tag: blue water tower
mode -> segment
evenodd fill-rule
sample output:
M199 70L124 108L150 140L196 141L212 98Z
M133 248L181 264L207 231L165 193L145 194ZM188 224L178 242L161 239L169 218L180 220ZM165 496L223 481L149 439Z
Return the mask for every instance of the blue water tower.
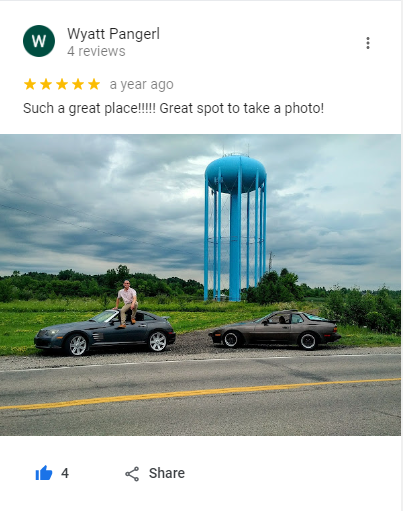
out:
M266 197L267 175L264 167L259 161L242 154L231 154L215 160L207 166L205 173L205 225L204 248L204 300L208 298L209 275L213 275L213 297L220 301L221 293L222 252L223 245L227 243L229 247L228 276L230 301L240 301L242 282L244 277L245 288L249 288L250 270L254 269L254 285L256 286L266 270L265 266L266 252ZM229 194L229 236L223 236L223 203L222 194ZM212 195L212 202L208 199Z

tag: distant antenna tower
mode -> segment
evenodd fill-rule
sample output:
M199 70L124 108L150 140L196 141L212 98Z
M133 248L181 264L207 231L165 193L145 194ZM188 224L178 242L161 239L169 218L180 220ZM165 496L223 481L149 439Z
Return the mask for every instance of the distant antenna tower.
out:
M272 268L272 258L274 257L274 253L273 255L272 251L270 251L269 256L269 273L271 272Z

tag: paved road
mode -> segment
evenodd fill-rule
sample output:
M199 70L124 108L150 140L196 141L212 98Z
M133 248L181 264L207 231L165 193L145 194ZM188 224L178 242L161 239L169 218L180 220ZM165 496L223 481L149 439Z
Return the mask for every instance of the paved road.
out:
M114 364L95 364L65 367L11 370L7 368L0 371L0 435L332 435L400 435L401 425L400 375L401 361L399 354L355 350L350 354L324 354L313 356L291 352L283 356L265 356L245 358L222 358L198 360L177 360ZM31 404L40 405L31 409L19 408Z

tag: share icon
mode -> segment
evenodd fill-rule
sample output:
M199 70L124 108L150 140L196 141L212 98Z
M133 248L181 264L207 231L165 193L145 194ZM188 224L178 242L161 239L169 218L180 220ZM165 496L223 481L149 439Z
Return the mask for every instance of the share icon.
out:
M139 478L131 474L134 474L132 473L138 471L139 469L138 467L134 467L134 469L132 471L128 472L125 473L125 475L133 478L135 482L138 482L139 480Z

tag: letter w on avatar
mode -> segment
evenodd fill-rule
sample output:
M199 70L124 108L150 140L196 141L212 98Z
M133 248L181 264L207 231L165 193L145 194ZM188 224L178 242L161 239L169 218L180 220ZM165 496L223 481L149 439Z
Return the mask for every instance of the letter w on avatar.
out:
M40 45L43 48L45 44L46 36L46 35L43 36L43 40L39 34L35 40L34 35L32 35L33 44L35 48L38 46L38 41Z

